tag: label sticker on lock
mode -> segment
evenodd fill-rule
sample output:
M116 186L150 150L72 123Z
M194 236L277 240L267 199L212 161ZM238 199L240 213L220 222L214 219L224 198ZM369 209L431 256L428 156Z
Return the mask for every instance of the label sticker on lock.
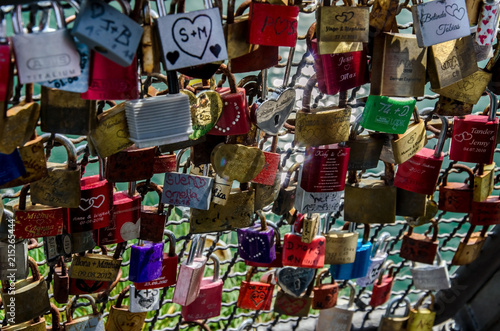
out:
M206 10L196 11L160 17L157 21L162 46L164 51L163 57L168 71L224 60L228 58L221 21L218 7Z
M177 173L165 173L165 178L161 202L171 205L182 206L204 210L208 210L212 193L213 178L201 176L196 176Z

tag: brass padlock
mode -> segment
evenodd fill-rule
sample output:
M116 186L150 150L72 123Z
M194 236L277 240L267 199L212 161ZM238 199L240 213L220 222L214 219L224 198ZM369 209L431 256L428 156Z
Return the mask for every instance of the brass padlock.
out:
M401 135L396 135L396 139L392 140L392 148L394 156L394 163L400 164L408 160L413 156L421 149L425 146L426 142L426 136L425 125L424 121L420 119L416 106L413 112L413 116L414 122L409 125L405 133Z
M97 309L96 303L93 297L89 295L81 295L79 296L73 296L68 303L66 307L66 315L67 321L63 325L65 331L78 331L82 330L95 331L100 331L104 330L104 322L101 313ZM85 299L89 301L91 305L92 309L92 314L73 318L73 312L75 308L74 306L77 299Z
M147 312L133 313L130 312L127 306L122 305L122 302L126 294L129 290L129 286L126 286L120 293L117 299L115 304L111 308L107 320L106 324L105 329L109 331L141 331L145 322Z
M355 259L359 233L354 231L355 227L355 223L349 223L349 228L347 231L342 229L330 230L329 217L325 218L325 224L323 234L326 240L325 255L325 264L342 264L353 263Z
M417 302L415 308L411 308L410 314L407 325L407 331L432 331L436 314L434 310L434 303L435 299L433 293L429 292L423 295ZM428 308L422 307L425 299L430 296L431 302Z
M369 134L361 135L360 134L363 130L359 123L361 116L359 116L354 124L351 128L349 139L346 144L350 149L348 168L348 170L362 170L375 168L377 166L382 149L384 140L378 136Z
M444 116L462 116L466 115L471 114L473 108L473 104L466 103L456 100L440 95L438 100L435 105L436 114Z
M9 326L2 327L0 331L45 331L47 330L46 326L46 322L44 318L42 317L37 317L32 320L27 322L25 322Z
M480 202L486 200L488 196L492 194L493 190L494 180L495 176L494 175L495 163L487 165L479 164L477 171L475 173L474 182L473 197L473 201Z
M474 232L475 226L471 226L468 231L465 238L461 240L458 247L452 260L452 265L465 265L470 263L474 261L480 254L482 248L486 240L487 236L488 226L483 226L481 232Z
M388 303L385 314L381 319L378 331L402 331L406 329L407 322L409 318L409 314L411 306L410 300L405 297L399 296L392 299ZM398 316L394 313L390 313L397 302L405 304L405 310L403 316Z

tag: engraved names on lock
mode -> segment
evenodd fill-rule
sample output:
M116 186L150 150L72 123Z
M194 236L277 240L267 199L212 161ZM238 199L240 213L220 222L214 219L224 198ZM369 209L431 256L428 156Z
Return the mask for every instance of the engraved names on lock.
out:
M63 226L63 220L66 221L67 214L67 209L55 209L45 210L41 205L38 209L35 205L27 211L19 210L16 211L15 218L14 234L16 238L24 238L22 239L53 236L62 234Z
M394 183L394 186L417 193L430 195L434 193L443 160L442 156L438 158L434 157L434 150L426 148L422 148L418 153L408 160L400 165L398 167Z
M322 43L329 42L368 42L369 32L369 11L368 7L349 7L333 6L331 7L320 7L318 17L318 34L320 37L319 50L320 48L320 54L323 54L322 47Z
M384 96L370 95L367 102L360 122L363 127L370 129L388 133L401 134L406 131L416 103L415 98L401 99L389 98Z
M301 213L319 213L332 212L337 211L340 205L340 201L343 191L331 192L305 192L302 188L298 187L296 191L295 198L295 208Z
M344 188L350 149L349 147L339 147L336 145L318 147L307 147L305 160L301 174L300 186L307 192L329 192L342 191Z
M297 27L298 23L297 18L299 11L298 6L286 6L274 5L262 3L252 2L250 6L250 25L248 37L248 41L252 44L272 46L294 47L297 39Z
M459 161L483 163L488 164L492 162L498 127L498 118L493 121L487 121L487 116L473 115L469 115L464 118L456 118L450 149L450 159Z
M85 256L74 256L70 267L69 274L70 278L99 281L114 281L121 267L121 259L114 259L110 256L92 254L88 254Z
M285 239L283 258L284 265L294 266L298 266L306 268L320 268L324 266L325 244L325 237L317 237L310 243L302 243L300 236L294 235L289 235L288 240Z
M213 178L201 176L195 176L177 173L165 173L165 177L161 202L171 205L177 205L199 209L208 210L212 190Z

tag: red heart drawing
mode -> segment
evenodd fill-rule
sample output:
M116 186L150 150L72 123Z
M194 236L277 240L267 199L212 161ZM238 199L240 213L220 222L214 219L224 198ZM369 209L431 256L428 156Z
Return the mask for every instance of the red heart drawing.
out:
M493 34L493 29L487 29L487 33L489 34Z
M496 9L491 12L494 14L496 14L497 13L497 9Z
M479 26L477 29L477 32L480 32L481 30L481 28Z
M489 20L482 20L482 23L485 25L489 23Z
M480 38L481 43L484 43L487 36L485 35L479 35L479 40Z
M255 307L259 307L260 304L264 301L266 297L266 293L262 291L253 291L250 297L252 302L255 304Z
M487 5L486 7L485 5L485 9L489 11L490 9L491 11L492 6Z

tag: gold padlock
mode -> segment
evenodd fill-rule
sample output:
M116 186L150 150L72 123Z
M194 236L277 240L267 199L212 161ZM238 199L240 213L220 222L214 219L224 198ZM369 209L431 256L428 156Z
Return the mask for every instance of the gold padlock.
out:
M406 331L431 331L435 321L436 313L434 310L434 305L435 299L433 294L429 292L429 293L422 296L417 302L415 307L411 309ZM430 296L431 302L427 308L422 307L424 300Z
M414 122L410 124L404 134L400 135L395 135L398 137L392 141L392 146L394 157L394 163L400 164L406 161L416 154L418 151L424 147L426 143L426 139L425 122L420 119L416 106L413 113Z
M128 306L123 306L122 303L123 300L130 287L126 286L120 293L116 301L115 305L112 306L110 310L105 328L105 330L110 331L141 331L145 322L147 312L133 313L129 311Z
M471 226L468 231L466 237L461 240L458 247L452 260L452 265L464 265L468 264L472 262L478 257L487 237L488 226L483 226L481 232L474 232L475 226Z
M438 100L435 105L436 114L444 116L460 116L467 115L472 113L473 105L442 96L440 95Z
M474 182L473 197L473 201L480 202L486 200L488 196L492 194L494 186L494 177L495 162L489 165L479 164L477 171L475 173Z
M336 230L330 230L328 216L325 220L325 225L323 235L326 239L325 250L325 264L342 264L353 263L355 259L357 244L359 233L354 231L355 223L349 223L349 230L344 230L340 229Z
M403 298L402 295L394 298L389 302L387 306L385 315L381 319L380 325L379 326L378 331L401 331L406 330L407 320L408 322L411 304L408 298ZM401 302L405 304L405 313L401 316L396 316L395 314L391 314L391 310L393 309L394 304L399 303L397 302Z

